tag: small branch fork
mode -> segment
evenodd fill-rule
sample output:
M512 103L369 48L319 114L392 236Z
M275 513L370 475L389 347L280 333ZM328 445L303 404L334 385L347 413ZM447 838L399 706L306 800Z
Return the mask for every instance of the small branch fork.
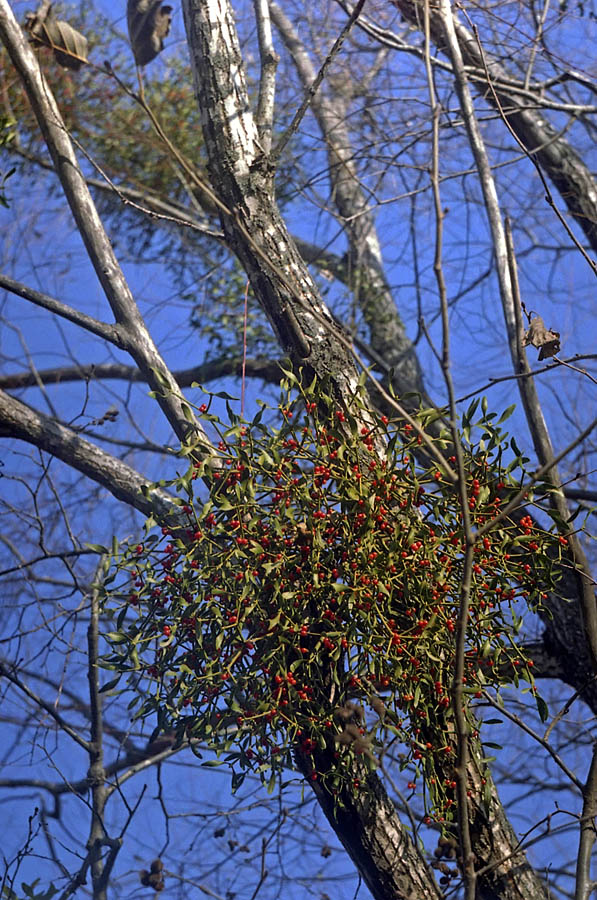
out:
M486 62L485 55L479 36L477 27L468 20L476 40L485 73L485 79L490 90L493 100L501 118L510 133L527 158L531 161L536 170L545 193L545 199L558 218L571 240L590 267L593 273L597 277L597 261L591 258L581 243L576 237L572 229L557 206L554 200L541 167L533 152L530 152L514 130L505 113L496 90ZM465 10L459 4L459 8L463 9L463 14L468 18Z
M292 121L280 139L270 156L271 165L275 165L289 141L296 132L314 97L321 85L333 61L339 52L346 38L360 15L366 0L358 0L326 58L320 68L313 82L306 92L304 99L295 114Z

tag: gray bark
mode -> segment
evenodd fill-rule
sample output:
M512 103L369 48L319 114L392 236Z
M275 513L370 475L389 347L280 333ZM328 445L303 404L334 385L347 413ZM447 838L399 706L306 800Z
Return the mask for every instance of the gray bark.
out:
M178 508L166 492L158 489L150 492L147 488L147 480L129 466L78 435L71 429L62 425L52 418L36 411L22 402L0 390L0 436L17 438L33 445L51 454L104 487L116 498L147 516L153 514L166 521L175 522L178 517Z
M230 212L222 214L222 225L231 246L248 273L255 293L284 347L295 362L323 378L327 377L338 402L350 407L357 380L356 368L347 348L347 341L326 308L280 216L273 195L271 174L260 152L254 122L249 111L240 51L229 5L225 0L185 0L183 7L198 100L202 114L205 144L208 152L211 185ZM413 848L379 779L371 774L362 802L347 793L348 808L339 811L331 794L323 788L318 789L318 798L331 824L363 876L376 900L410 900L440 897L432 875Z
M455 27L464 63L475 70L474 83L486 102L497 109L496 97L505 113L511 127L528 152L532 154L560 194L571 215L583 232L591 248L597 253L597 185L591 171L568 141L549 121L543 112L530 106L528 89L518 94L515 87L502 87L504 83L516 84L516 79L487 51L481 52L475 36L455 17ZM422 29L424 4L410 0L392 0L406 21ZM441 23L432 6L430 20L431 35L440 48L445 48ZM495 96L485 79L485 64L495 87Z
M269 171L249 109L242 71L242 63L228 4L223 0L185 0L184 10L198 97L201 108L212 183L223 204L222 225L226 240L246 269L254 289L281 342L298 366L329 378L339 402L350 406L358 375L348 348L349 340L327 310L279 214L273 195L273 172ZM367 790L356 796L348 791L341 809L326 790L318 785L316 794L325 813L377 900L435 900L440 894L431 873L404 830L377 776L367 776ZM143 477L70 430L6 395L0 394L0 421L5 432L48 451L106 487L114 496L147 514L157 511L162 518L177 511L166 494L156 492L153 503L142 494ZM488 819L483 809L472 804L471 819L478 865L488 869L479 879L480 898L543 900L545 893L542 883L516 848L516 838L499 804ZM380 253L371 242L371 221L362 216L363 228L350 233L352 271L363 265L368 273L363 310L371 329L373 348L389 361L407 359L401 390L421 389L420 375L411 346L403 352L401 324L383 278ZM133 333L138 325L121 283L110 268L110 248L90 242L90 252L98 259L102 282L111 299L117 322ZM340 212L348 223L361 203L353 173L338 148L329 148ZM73 189L75 215L81 227L89 227L82 219L94 215L77 183ZM156 350L131 344L130 352L146 371L150 361L161 363ZM168 404L165 412L180 431L180 409ZM40 123L55 110L39 108ZM65 165L57 152L56 165L62 173ZM30 72L16 55L25 79ZM362 240L367 251L357 249Z
M51 91L40 69L38 62L13 14L6 0L0 0L0 37L21 80L47 146L67 201L90 260L110 306L119 330L119 338L140 368L144 371L165 415L178 437L183 441L192 432L200 438L205 451L209 452L209 443L199 423L193 418L148 331L115 255L110 241L95 207L84 176L79 166L69 135Z
M356 155L346 123L347 115L346 101L336 89L329 96L321 88L311 100L311 107L319 125L327 148L331 194L338 218L343 227L349 248L346 261L348 282L368 328L370 345L377 357L394 370L391 380L397 396L413 395L405 404L407 409L417 409L421 399L424 406L433 405L425 390L422 372L413 346L398 312L394 296L385 277L381 248L373 216L361 184L354 160ZM316 74L308 54L292 24L277 3L270 2L272 17L289 52L305 91L314 82Z
M425 859L401 824L380 780L373 772L362 776L360 790L342 789L338 797L334 797L320 783L312 783L314 792L327 819L376 900L440 900L443 896ZM318 769L326 770L334 765L333 753L322 751L309 760L297 755L297 763L307 778L314 761Z
M186 0L183 7L198 100L201 110L211 183L228 212L222 214L222 225L228 240L246 270L257 297L274 326L283 345L296 362L330 378L339 400L350 406L356 371L339 334L306 270L279 215L272 193L271 174L259 149L242 73L242 61L229 5L225 0L200 3L196 0ZM322 808L377 900L436 896L437 889L420 855L407 853L408 840L377 776L371 775L362 801L347 790L342 810L322 785L314 787ZM541 881L526 861L494 792L496 811L488 821L480 806L471 812L479 864L491 870L491 878L480 879L480 897L492 897L493 885L499 882L502 900L544 900L546 895ZM355 174L344 169L345 160L337 159L336 185L347 217L359 202L355 194ZM360 236L367 243L367 233Z
M204 4L185 3L183 8L197 96L203 119L203 128L211 184L227 212L221 213L222 225L228 244L245 268L256 296L273 327L283 348L295 363L313 371L321 378L329 376L340 400L348 401L356 388L357 374L348 339L327 309L280 215L273 196L273 174L261 149L256 126L249 107L240 54L229 5L213 1Z

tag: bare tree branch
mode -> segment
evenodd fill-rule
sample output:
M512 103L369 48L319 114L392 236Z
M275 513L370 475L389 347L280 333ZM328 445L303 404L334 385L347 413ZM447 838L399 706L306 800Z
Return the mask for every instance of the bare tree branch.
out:
M144 370L163 410L177 436L184 441L191 427L199 437L206 452L210 447L208 439L183 400L142 319L95 207L58 108L33 52L30 48L6 0L0 0L0 36L21 79L47 145L67 200L88 254L127 346L137 365Z
M89 751L89 742L82 737L64 718L57 710L54 705L50 704L32 690L18 675L14 668L4 663L0 662L0 677L5 678L14 685L39 708L44 710L55 721L57 726L76 743L85 750Z
M146 383L147 379L142 371L134 367L116 363L105 363L58 367L38 371L34 374L29 372L0 376L0 389L11 390L39 386L39 380L46 385L95 380L120 380L135 383ZM212 360L191 368L172 372L173 377L180 388L188 388L194 383L205 384L232 375L240 375L243 359L226 356ZM274 384L279 384L281 370L278 361L264 358L248 358L246 362L246 375Z
M583 790L583 805L580 826L580 832L579 849L577 858L576 877L574 900L588 900L595 887L595 883L591 878L592 851L597 837L595 824L597 813L597 742L593 747L593 752L587 780Z
M271 176L259 166L260 152L255 125L249 112L239 44L229 4L224 0L201 4L194 0L185 0L183 7L193 71L214 188L234 216L222 215L222 223L230 244L245 268L258 298L284 346L298 362L329 382L340 404L349 406L357 385L356 370L341 341L335 338L336 328L286 230L273 199ZM416 868L404 852L409 843L378 778L372 775L369 781L370 792L366 813L347 791L346 803L350 803L354 815L338 819L338 802L327 792L317 796L329 819L363 875L376 900L408 897L412 887L420 898L436 898L438 893L434 880L417 859ZM227 66L218 63L225 51ZM272 265L265 265L263 257L271 260ZM325 329L319 321L330 322ZM371 853L377 848L375 863Z
M126 337L121 328L118 324L112 325L105 323L75 309L48 295L35 290L5 275L0 273L0 287L35 304L40 307L45 309L102 338L121 349L125 349L127 345Z
M511 77L498 60L485 54L489 74L496 89L495 97L487 88L487 82L482 76L485 69L483 58L476 39L459 20L454 18L454 29L459 46L463 65L472 66L481 76L481 83L484 98L497 108L496 100L504 107L509 124L529 154L533 155L556 187L572 215L584 233L592 249L597 253L597 185L591 171L566 139L549 122L543 114L530 106L526 97L515 88L502 88L501 84L516 84L516 80ZM416 0L391 0L406 20L415 26L420 27L422 8ZM431 26L434 39L442 46L442 35L439 19L432 15Z
M73 431L0 390L0 435L15 437L50 453L104 487L115 497L148 516L153 514L164 520L175 521L179 516L178 507L165 491L159 489L149 490L145 479L133 469L79 436Z
M421 371L413 346L400 319L394 298L384 275L382 255L373 217L368 208L368 201L361 187L354 163L354 151L346 123L346 102L336 91L330 99L321 90L311 98L311 105L327 146L333 198L349 244L347 264L349 280L370 332L370 343L375 355L394 371L392 384L397 396L419 395L424 405L432 405L426 394ZM316 73L308 54L293 25L277 3L270 0L272 16L306 91L315 81Z

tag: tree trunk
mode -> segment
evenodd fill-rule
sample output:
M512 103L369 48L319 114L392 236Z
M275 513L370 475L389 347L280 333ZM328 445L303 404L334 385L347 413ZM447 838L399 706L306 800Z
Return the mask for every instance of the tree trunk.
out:
M593 251L597 253L597 185L592 173L560 131L554 128L540 109L534 108L529 99L529 91L517 92L515 85L517 80L487 50L482 52L474 35L454 16L454 23L464 64L476 70L473 82L485 101L497 110L500 105L512 129L526 150L534 156L560 194L573 218L581 229ZM409 0L392 0L406 21L422 30L423 4ZM430 28L433 39L441 49L444 45L443 30L438 16L431 5L430 12ZM492 91L486 78L485 66L494 86Z
M328 312L280 216L273 195L273 178L259 145L257 129L249 108L238 41L228 0L184 0L183 9L213 188L223 205L221 220L230 245L247 271L256 296L271 321L282 344L296 364L305 366L320 378L328 378L339 403L351 406L358 375L345 337ZM340 804L322 785L312 783L323 811L377 900L411 900L440 896L423 858L407 836L377 775L368 775L366 792L346 790ZM492 801L496 809L490 818L471 802L471 826L479 866L488 867L487 876L479 880L479 898L492 898L495 885L500 884L500 900L545 900L546 895L541 880L528 864L494 792ZM347 195L354 189L343 161L338 158L336 176L346 212L352 209L356 198ZM321 759L316 766L325 772L333 762ZM470 779L474 795L476 771L471 765Z

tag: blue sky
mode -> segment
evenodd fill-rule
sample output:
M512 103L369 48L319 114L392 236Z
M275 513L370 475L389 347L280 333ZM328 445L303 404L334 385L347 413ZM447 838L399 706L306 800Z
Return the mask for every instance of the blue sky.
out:
M142 778L135 780L123 790L130 804L140 796L142 780L148 785L117 866L127 893L134 893L138 868L160 851L168 832L152 798L166 795L181 818L169 823L173 861L179 864L184 853L203 861L200 880L218 893L243 887L247 867L254 885L259 870L261 829L271 828L271 810L260 805L265 798L260 789L242 801L249 811L217 817L215 813L229 803L227 776L180 762ZM425 190L412 199L414 162L428 163L428 148L424 141L403 166L399 152L406 128L416 131L424 117L422 75L408 57L397 55L384 83L384 121L396 123L384 151L393 161L361 166L373 195L383 201L377 209L377 223L389 277L410 336L416 337L421 312L432 340L439 346L440 336L436 290L432 271L433 223ZM562 335L562 355L594 353L597 328L594 312L594 277L577 252L553 250L563 243L561 227L549 210L530 163L522 159L498 171L506 211L513 216L524 302ZM37 174L10 182L11 208L0 212L0 264L5 272L92 315L109 320L110 313L67 213L60 213L60 200L48 191L51 180ZM451 114L446 129L445 179L441 197L447 209L444 260L450 300L454 299L490 265L486 223L480 207L476 176L469 174L470 156L462 136L450 84L441 87ZM0 340L4 373L18 372L34 363L38 369L81 362L127 361L124 355L15 297L5 296L0 310L4 319ZM111 404L120 409L119 422L102 426L105 436L120 434L135 442L146 436L157 443L172 441L157 407L144 386L107 382L87 386L83 383L16 393L45 412L55 409L61 419L79 426L101 416ZM489 277L451 307L453 361L457 394L461 396L511 371L495 278ZM144 316L167 362L176 370L201 362L207 347L189 329L190 304L180 299L177 281L157 256L140 264L124 241L119 241L120 258ZM107 542L115 531L121 539L134 533L141 521L84 484L71 483L59 464L50 467L69 500L69 522L82 541ZM570 440L595 408L595 386L576 373L542 375L537 383L558 448ZM11 756L10 778L35 772L50 779L73 777L85 767L79 750L53 741L49 730L42 753L34 738L19 746L20 732L8 723L3 726ZM286 842L277 847L279 871L299 865L302 854L309 859L310 886L284 884L284 895L303 897L317 892L316 869L343 875L352 869L338 848L328 860L319 855L322 843L337 845L311 803L307 812L318 826L305 851L291 826L294 810L288 818ZM345 246L330 215L307 201L327 202L327 182L321 178L287 208L287 221L292 232L344 253ZM31 489L41 475L41 461L20 444L3 450L4 473L25 481L3 479L4 498L30 513ZM575 53L575 66L595 72L594 42L583 39L595 28L592 21L571 18L576 30L561 25L566 54ZM302 178L324 169L323 147L312 118L307 117L301 130ZM53 602L50 590L43 591L43 602L23 613L7 603L4 608L5 646L18 655L20 646L12 640L16 621L31 627ZM24 843L27 816L40 801L33 791L22 789L8 808L15 822L13 852ZM79 646L84 622L71 627L71 617L65 613L60 638L67 647L68 671L78 684L81 677ZM127 460L155 479L171 474L179 463L131 451ZM445 397L442 379L424 335L418 343L428 388L434 397ZM182 20L177 8L166 52L153 69L168 76L168 54L183 52ZM519 399L513 380L488 389L489 406L499 411ZM67 800L69 830L79 836L87 826L86 798ZM244 854L226 850L227 834L250 836L250 864L236 863ZM60 681L62 660L39 657L28 644L27 652L44 673ZM60 549L66 542L64 520L57 515L47 533L49 546ZM19 878L30 880L51 870L38 856L24 862ZM347 900L355 895L356 879L352 873L334 886L333 900ZM521 446L531 449L522 415L518 411L509 424ZM100 6L119 30L126 28L120 3ZM65 859L74 865L68 831L58 833ZM329 301L344 310L348 303L341 288L332 287ZM417 293L413 271L412 214L420 275ZM39 538L34 521L26 520L30 530L22 539L33 550ZM593 457L580 454L573 471L593 471ZM494 162L516 159L515 151L495 148ZM182 825L192 815L198 822L192 843ZM250 383L248 412L264 390ZM594 158L594 148L578 128L572 132ZM289 799L281 798L279 808L299 802L299 793L289 788ZM532 745L517 737L516 753L529 756ZM241 6L239 16L251 42L247 7ZM490 144L499 140L496 123L486 126ZM290 77L285 62L279 71L283 93ZM66 589L58 607L66 609L75 602ZM48 564L47 574L61 579L64 568ZM237 380L218 385L239 396ZM212 834L225 819L226 837L216 838ZM563 837L562 854L573 853L573 843ZM530 212L525 198L530 189L537 199ZM21 17L27 4L17 3L14 8ZM406 97L400 93L401 80L407 83ZM368 897L361 885L358 897Z

